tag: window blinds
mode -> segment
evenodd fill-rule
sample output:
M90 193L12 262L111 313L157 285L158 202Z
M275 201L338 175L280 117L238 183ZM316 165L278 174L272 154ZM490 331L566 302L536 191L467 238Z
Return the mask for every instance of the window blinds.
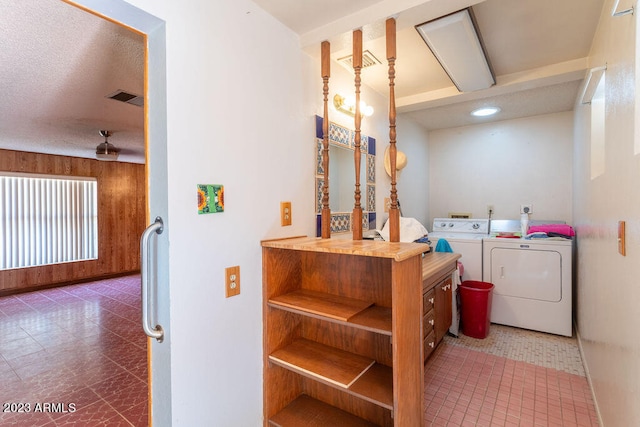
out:
M0 269L8 269L92 259L97 259L97 181L93 178L82 178L54 177L39 175L9 174L2 172L0 176Z

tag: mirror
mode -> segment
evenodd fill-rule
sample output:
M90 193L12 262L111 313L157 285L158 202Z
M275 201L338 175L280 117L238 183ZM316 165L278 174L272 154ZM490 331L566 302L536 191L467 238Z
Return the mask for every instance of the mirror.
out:
M329 201L331 212L331 233L343 233L351 231L351 220L354 204L355 180L354 143L355 131L329 121L329 179L330 183L329 194ZM363 213L363 230L376 229L376 220L375 180L376 176L375 160L376 152L376 141L373 137L361 134L361 175L360 180L361 202ZM323 118L316 115L316 177L316 236L321 237L322 188L324 184L324 169L322 164L323 138L322 124Z
M341 146L330 144L329 153L329 180L330 208L332 212L349 212L353 210L354 202L355 180L355 175L354 150ZM364 164L361 164L360 175L361 192L365 186L366 178Z

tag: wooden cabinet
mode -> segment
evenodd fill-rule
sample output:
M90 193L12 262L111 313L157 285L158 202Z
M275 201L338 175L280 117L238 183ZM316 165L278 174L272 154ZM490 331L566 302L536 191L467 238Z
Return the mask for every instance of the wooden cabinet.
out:
M264 424L278 426L325 426L329 425L364 426L424 426L423 389L423 284L424 268L422 254L427 245L368 241L299 238L263 242ZM455 268L455 257L449 267Z
M433 351L441 341L446 334L451 325L452 317L452 278L453 270L451 264L452 261L455 268L455 260L457 260L457 254L449 254L449 257L442 257L443 254L434 253L426 255L423 268L423 354L423 360L426 361ZM432 265L429 271L425 271L426 267L429 266L430 257L441 257L438 259L447 260L441 268L436 268Z
M435 323L434 327L436 342L439 343L446 334L451 325L452 319L452 278L450 273L448 276L436 284L434 288L435 294Z

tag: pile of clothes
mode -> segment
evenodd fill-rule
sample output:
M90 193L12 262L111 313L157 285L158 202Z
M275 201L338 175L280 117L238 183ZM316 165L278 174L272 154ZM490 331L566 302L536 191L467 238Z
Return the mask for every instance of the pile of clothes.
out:
M548 238L565 239L570 239L575 236L575 232L572 226L564 224L545 224L541 225L533 225L529 227L528 232L524 239L544 239Z

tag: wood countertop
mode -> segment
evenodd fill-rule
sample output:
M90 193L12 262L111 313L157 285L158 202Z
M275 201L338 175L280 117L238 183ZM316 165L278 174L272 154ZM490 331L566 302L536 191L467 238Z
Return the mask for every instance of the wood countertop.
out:
M455 253L432 252L425 255L423 259L422 270L422 278L424 280L436 274L443 273L451 269L452 265L455 267L455 263L461 256L461 254Z
M269 248L297 250L315 252L321 252L354 255L379 257L384 258L390 258L396 261L402 261L416 255L421 254L429 250L429 245L422 243L398 243L375 240L356 240L338 239L332 238L328 239L301 237L296 238L272 240L261 241L262 247Z

